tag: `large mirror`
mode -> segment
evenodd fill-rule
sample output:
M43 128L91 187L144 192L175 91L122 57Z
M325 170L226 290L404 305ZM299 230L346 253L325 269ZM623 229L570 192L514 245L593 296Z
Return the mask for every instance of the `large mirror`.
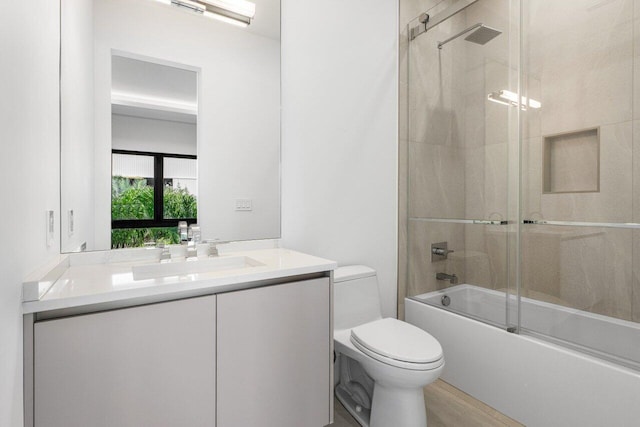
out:
M255 0L254 4L241 0L61 0L61 252L104 250L161 243L177 243L177 221L200 224L203 239L238 240L276 238L280 236L280 0Z

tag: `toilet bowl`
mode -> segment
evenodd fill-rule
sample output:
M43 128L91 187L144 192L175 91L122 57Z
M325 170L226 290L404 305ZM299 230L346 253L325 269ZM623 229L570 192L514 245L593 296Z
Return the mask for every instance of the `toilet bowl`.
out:
M336 354L335 389L336 397L361 425L368 427L423 427L427 425L423 388L438 378L444 366L444 356L439 342L426 332L412 325L393 318L382 318L376 271L366 266L346 266L334 270L334 345Z

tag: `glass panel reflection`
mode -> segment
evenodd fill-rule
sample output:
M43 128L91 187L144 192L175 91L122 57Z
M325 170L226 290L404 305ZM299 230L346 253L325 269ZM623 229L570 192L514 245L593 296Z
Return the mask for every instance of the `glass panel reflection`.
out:
M176 219L197 218L197 159L176 158L164 157L164 171L163 182L164 186L163 215L163 219Z
M154 219L154 160L152 156L121 154L114 154L112 156L112 182L111 189L112 193L111 202L112 220L150 219Z

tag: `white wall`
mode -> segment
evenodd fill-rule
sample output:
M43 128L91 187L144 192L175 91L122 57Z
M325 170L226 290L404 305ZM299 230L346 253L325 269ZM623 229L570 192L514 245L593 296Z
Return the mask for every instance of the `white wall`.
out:
M64 116L62 122L61 137L66 150L62 151L60 160L62 165L61 181L62 187L68 189L62 202L62 251L75 251L85 242L90 249L94 243L93 220L94 216L93 169L92 165L94 152L91 142L94 136L93 93L93 3L89 1L66 0L74 7L64 7L61 19L62 38L66 40L61 53L62 57L61 105ZM69 209L74 211L74 230L71 234L69 227Z
M163 153L197 155L196 124L121 115L112 114L112 148L115 149Z
M282 236L284 246L336 260L341 264L362 263L378 270L384 316L395 316L397 295L397 91L398 82L397 23L397 0L356 0L340 1L282 0L282 80L283 84L282 149Z
M3 242L0 246L0 426L22 427L22 339L21 282L27 274L59 254L59 233L51 248L45 245L45 211L53 208L56 212L56 231L59 227L59 186L58 65L59 21L58 1L37 0L33 2L0 2L0 50L1 54L0 81L0 144L2 151L0 158L0 182L4 185L0 205L0 223L2 227Z
M198 166L199 198L199 220L204 238L241 239L276 237L280 236L280 185L279 181L280 137L280 42L230 25L178 10L174 7L151 1L112 0L106 1L95 0L94 4L95 54L96 144L95 148L96 204L96 248L110 248L110 184L111 114L110 94L111 84L111 49L199 68ZM236 198L253 199L253 210L249 212L234 211Z
M287 114L283 124L285 132L283 221L286 245L336 259L342 263L362 262L375 267L382 278L385 315L395 314L396 239L396 2L392 0L327 2L284 0L284 25L287 36L283 62L285 69L284 107ZM0 426L16 427L22 426L22 347L21 282L28 273L58 255L59 232L52 247L46 247L44 236L44 211L56 209L56 230L59 226L59 176L58 75L59 12L58 2L36 0L32 2L0 2L0 49L4 66L0 68L0 142L3 152L0 158L0 178L5 187L0 215L5 241L0 247Z

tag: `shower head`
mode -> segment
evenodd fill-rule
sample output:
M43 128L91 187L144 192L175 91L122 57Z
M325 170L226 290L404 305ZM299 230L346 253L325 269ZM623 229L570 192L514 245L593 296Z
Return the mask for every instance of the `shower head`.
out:
M450 42L467 33L472 32L464 39L467 41L482 45L486 44L488 42L502 33L501 31L487 26L481 23L478 23L460 32L444 41L438 43L438 48L441 49L446 44Z
M502 32L496 29L481 24L480 26L465 38L465 40L478 44L483 45L485 44L502 33Z

